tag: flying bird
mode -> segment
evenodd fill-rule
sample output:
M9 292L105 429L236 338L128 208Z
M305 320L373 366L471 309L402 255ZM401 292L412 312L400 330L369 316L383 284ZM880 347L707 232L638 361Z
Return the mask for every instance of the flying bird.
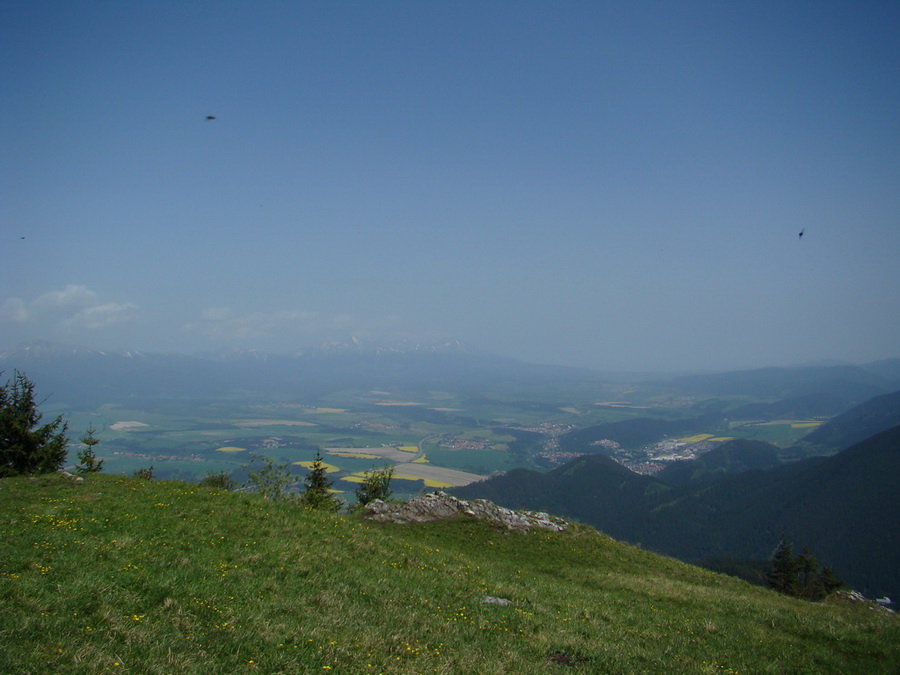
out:
M802 239L802 236L803 238L805 232L805 228L801 230L798 235L798 239Z
M208 121L216 120L216 117L212 115L207 115L205 119Z

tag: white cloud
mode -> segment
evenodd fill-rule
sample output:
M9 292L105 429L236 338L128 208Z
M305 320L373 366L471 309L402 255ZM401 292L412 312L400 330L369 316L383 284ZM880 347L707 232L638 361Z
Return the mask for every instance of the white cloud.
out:
M55 310L66 310L72 308L81 308L89 306L96 302L96 293L81 285L69 284L62 290L48 292L35 299L31 304L34 312L47 312Z
M74 329L83 329L95 330L116 324L127 322L134 318L137 309L136 305L129 303L122 304L118 303L108 303L84 308L71 317L61 322L61 326Z
M12 297L4 301L0 309L0 320L5 320L17 323L22 323L27 321L29 317L29 310L25 301L20 298Z
M64 289L47 292L30 301L17 297L7 298L0 306L0 321L15 323L23 327L30 327L38 332L53 333L61 331L66 333L98 330L114 324L119 324L135 319L137 314L137 306L131 303L101 302L96 293L83 285L69 284Z

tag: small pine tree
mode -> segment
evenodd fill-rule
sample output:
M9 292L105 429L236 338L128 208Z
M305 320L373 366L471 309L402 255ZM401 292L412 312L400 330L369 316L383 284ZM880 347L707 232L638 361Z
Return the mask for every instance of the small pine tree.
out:
M784 537L775 551L767 578L770 588L789 596L815 601L823 599L843 585L829 566L824 566L819 571L817 560L808 547L804 547L802 553L794 557L790 542Z
M805 546L800 554L796 557L798 594L802 597L809 599L814 599L818 565L816 558L811 552L808 547Z
M94 436L95 430L92 425L89 425L85 436L79 440L85 447L78 452L79 463L76 467L75 471L81 475L100 472L105 461L97 458L94 448L100 441Z
M817 600L822 599L833 593L844 586L844 582L838 578L833 569L829 566L825 564L816 576L814 582L815 594L812 599Z
M320 453L318 449L316 455L304 480L305 490L300 497L301 505L309 509L331 511L338 511L341 507L341 502L331 491L332 482L327 476L327 472Z
M379 469L375 469L365 472L362 483L357 488L355 492L358 506L362 506L377 499L386 500L392 493L390 486L394 470L393 466L387 465Z
M34 397L34 384L22 373L16 371L12 379L0 387L0 477L51 472L61 469L67 457L67 425L61 415L45 425L38 425L43 416L38 410Z
M795 597L799 591L799 582L798 578L799 568L797 561L794 557L791 543L786 538L782 538L772 558L772 566L767 576L768 586L777 591Z

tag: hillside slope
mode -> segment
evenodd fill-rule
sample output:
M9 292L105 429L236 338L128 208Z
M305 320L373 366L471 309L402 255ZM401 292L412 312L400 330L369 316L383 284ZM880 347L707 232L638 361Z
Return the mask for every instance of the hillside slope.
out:
M813 458L763 471L746 471L709 483L688 484L676 489L655 478L634 474L606 457L584 456L544 475L521 470L452 491L463 498L485 497L509 508L547 510L588 523L613 536L686 560L723 556L767 560L782 536L787 536L799 546L808 545L823 563L831 564L848 584L869 595L900 596L900 541L895 515L900 513L900 493L897 489L897 477L900 473L900 425L827 458Z
M614 537L621 538L642 526L647 505L658 503L674 490L654 477L637 474L604 455L584 455L546 473L525 469L517 469L487 480L452 489L452 493L466 499L475 498L488 499L508 508L545 511L587 523Z
M651 510L642 533L635 532L637 539L654 549L687 559L726 555L744 558L767 559L781 536L787 536L798 545L808 545L821 561L832 565L846 582L868 595L900 595L900 538L895 516L900 512L900 493L897 489L897 477L900 473L900 427L894 427L829 458L806 460L768 471L749 472L724 479L701 489L683 492Z
M805 436L802 440L803 444L815 446L821 451L836 451L850 446L874 435L900 424L900 390L873 398L837 416Z
M769 443L745 439L736 439L723 443L693 460L672 462L656 475L658 479L671 486L679 486L691 483L720 479L730 474L739 473L750 470L763 470L777 467L781 463L779 447Z
M518 534L467 519L418 525L374 525L358 519L303 511L246 494L208 491L191 484L95 476L80 484L54 475L33 479L4 479L0 488L0 671L22 673L443 673L510 673L597 672L774 672L859 673L886 672L900 659L900 620L895 616L835 599L819 605L797 601L622 544L583 527L560 533Z

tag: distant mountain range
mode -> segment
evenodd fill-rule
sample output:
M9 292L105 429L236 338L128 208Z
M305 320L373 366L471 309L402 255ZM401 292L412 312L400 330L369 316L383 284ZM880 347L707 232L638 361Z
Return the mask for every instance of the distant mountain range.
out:
M748 396L756 398L790 402L788 407L798 406L823 405L834 414L834 404L861 403L875 396L900 389L900 359L889 359L862 365L841 365L782 368L767 368L711 374L681 376L665 381L667 385L691 395L724 397L731 396ZM803 413L809 414L810 410L804 408Z
M166 396L193 397L300 396L315 397L339 390L394 387L403 388L462 388L490 383L507 382L531 385L548 382L598 380L597 375L589 370L536 365L476 351L457 342L434 345L407 343L383 344L331 343L288 356L270 354L251 350L221 354L186 355L104 350L37 342L0 354L0 371L20 370L36 382L39 393L69 405L91 407L99 403L112 400Z
M243 396L250 394L315 396L346 389L381 387L454 389L478 392L479 388L500 383L525 386L619 381L642 382L636 375L602 373L581 368L538 365L479 351L458 341L435 344L406 342L369 343L358 340L344 343L333 342L287 355L276 355L253 350L197 355L150 353L131 350L101 350L36 341L0 354L0 371L22 370L37 383L39 391L71 405L87 405L124 397L150 397L171 395L204 397ZM846 365L766 369L686 376L644 383L663 389L703 397L751 397L765 402L727 404L717 400L703 414L736 417L768 416L776 413L801 417L832 416L872 397L900 389L900 358L859 366Z

